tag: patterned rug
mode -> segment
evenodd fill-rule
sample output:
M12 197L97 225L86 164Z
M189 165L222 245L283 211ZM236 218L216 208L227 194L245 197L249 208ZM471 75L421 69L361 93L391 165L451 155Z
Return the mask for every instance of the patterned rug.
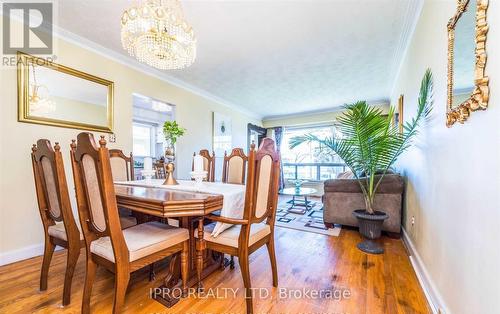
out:
M337 225L333 228L326 228L323 222L323 204L319 201L311 199L311 209L307 210L305 214L299 214L287 212L291 205L287 203L288 199L280 197L279 203L277 208L276 225L282 227L326 235L333 236L339 236L341 230L340 225Z

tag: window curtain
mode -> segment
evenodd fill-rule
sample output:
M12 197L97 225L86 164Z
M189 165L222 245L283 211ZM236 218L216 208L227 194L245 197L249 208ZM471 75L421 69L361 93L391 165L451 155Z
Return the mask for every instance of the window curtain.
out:
M283 127L275 127L274 130L274 139L276 143L277 151L280 156L280 161L281 159L281 146L283 135ZM283 165L284 164L280 163L280 172L279 185L279 189L280 191L285 187L283 169Z

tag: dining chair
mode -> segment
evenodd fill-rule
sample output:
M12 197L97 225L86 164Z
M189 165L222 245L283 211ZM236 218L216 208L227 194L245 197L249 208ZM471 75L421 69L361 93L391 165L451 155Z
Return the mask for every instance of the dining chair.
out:
M218 222L231 224L235 225L221 233L216 237L211 236L215 223L204 226L202 222L198 224L198 231L194 233L198 243L198 248L197 256L203 258L203 249L210 249L225 254L238 257L244 283L247 313L253 313L253 306L249 266L249 255L265 244L268 250L272 271L273 286L277 288L278 280L274 240L274 233L275 217L278 199L280 159L273 140L266 138L262 141L259 151L255 151L255 144L252 144L248 159L247 181L246 185L244 210L242 219L226 217L211 214L206 216L207 219ZM199 283L201 280L201 268L202 262L198 262L197 274Z
M181 274L183 291L186 291L186 286L188 267L188 247L189 233L187 229L173 227L159 222L147 222L122 230L120 224L109 155L104 136L101 136L98 147L91 133L83 132L77 136L77 141L73 140L71 144L71 155L73 174L76 192L79 216L85 241L86 253L86 274L82 302L82 313L89 313L92 288L98 266L102 266L115 274L113 313L120 313L123 307L126 291L130 277L130 273L168 256L180 253L181 259Z
M222 183L238 184L245 184L245 179L246 165L248 158L244 153L243 148L234 148L229 156L227 155L227 151L225 151L223 162ZM234 269L234 256L231 256L229 263L231 269Z
M77 261L80 253L80 248L84 246L83 237L79 230L73 215L69 195L64 168L63 160L59 144L56 142L53 149L49 140L43 139L38 139L37 144L33 144L31 156L37 198L39 210L44 230L45 238L44 252L41 271L40 282L40 290L44 292L47 288L48 273L53 253L57 244L67 250L67 258L63 292L63 306L70 304L72 279Z
M132 151L129 156L125 155L122 150L118 149L109 149L110 161L113 178L116 181L130 181L134 180L134 161Z
M161 160L157 161L153 164L153 166L155 171L155 175L156 179L165 179L165 162Z
M134 181L134 161L132 151L128 157L119 149L109 149L111 169L113 180L118 181ZM133 217L131 212L129 210L119 209L121 224L123 229L136 225L137 221L136 217Z
M225 151L223 163L222 182L226 183L237 184L245 184L245 179L246 165L248 158L244 153L243 148L233 148L229 156L227 154Z
M211 156L210 153L207 149L203 149L199 151L199 155L203 157L204 165L203 167L204 171L207 171L207 177L206 181L210 182L214 182L215 180L215 154L213 151ZM193 158L192 169L193 171L194 169L194 160ZM197 154L195 153L194 152L193 157Z

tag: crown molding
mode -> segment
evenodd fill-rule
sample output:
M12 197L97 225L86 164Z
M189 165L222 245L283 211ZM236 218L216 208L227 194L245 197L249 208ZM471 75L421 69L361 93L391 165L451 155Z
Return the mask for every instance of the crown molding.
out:
M314 116L314 115L331 113L340 112L342 111L342 106L335 106L327 109L314 110L310 111L295 113L281 115L277 115L265 116L262 118L263 122L267 121L271 121L289 118L302 117ZM390 102L389 99L379 99L375 100L367 101L368 104L378 106L383 106L387 105L388 106Z
M140 62L134 58L117 52L111 49L105 47L95 42L71 32L57 25L53 24L53 35L70 43L77 46L93 52L121 64L140 72L153 77L180 88L228 108L239 112L250 117L258 120L262 120L262 116L254 112L245 109L238 105L232 103L205 90L201 89L182 80L178 79L159 70ZM24 23L24 22L20 17L13 16L12 19ZM48 30L42 27L42 30L46 31ZM0 12L2 16L4 12Z
M393 79L392 85L389 91L390 92L389 96L393 95L400 72L405 58L416 28L419 19L423 8L424 0L410 0L407 5L406 11L404 15L404 22L403 27L399 41L393 57L393 61L391 67L391 76Z
M83 48L91 51L119 63L138 71L166 82L170 84L185 90L231 109L256 119L262 119L262 116L248 110L244 109L239 106L219 97L214 95L207 91L199 88L174 77L140 62L133 58L119 53L111 49L107 48L88 39L75 34L65 29L55 25L53 25L54 29L54 35L66 41Z

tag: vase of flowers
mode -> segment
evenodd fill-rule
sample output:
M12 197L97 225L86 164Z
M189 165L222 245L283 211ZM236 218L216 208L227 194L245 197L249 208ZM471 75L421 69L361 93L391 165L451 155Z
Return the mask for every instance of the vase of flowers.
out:
M292 138L290 144L291 149L305 142L319 142L321 147L337 154L345 163L359 183L362 192L365 200L365 208L356 210L352 213L358 220L360 232L367 240L358 244L358 248L365 252L378 254L383 252L383 248L379 247L373 240L380 237L383 223L389 216L382 209L374 209L374 200L378 188L388 170L392 167L400 155L410 147L412 140L416 135L421 122L429 117L432 107L432 73L428 68L421 82L416 116L410 121L404 124L402 133L397 125L392 122L396 110L391 106L387 114L379 108L368 105L365 100L344 106L345 111L337 119L336 125L342 135L338 138L319 138L312 134L308 134Z
M166 121L163 126L163 132L167 143L167 147L165 153L165 158L170 161L175 159L175 145L179 137L183 136L187 130L179 126L175 120L173 121Z

